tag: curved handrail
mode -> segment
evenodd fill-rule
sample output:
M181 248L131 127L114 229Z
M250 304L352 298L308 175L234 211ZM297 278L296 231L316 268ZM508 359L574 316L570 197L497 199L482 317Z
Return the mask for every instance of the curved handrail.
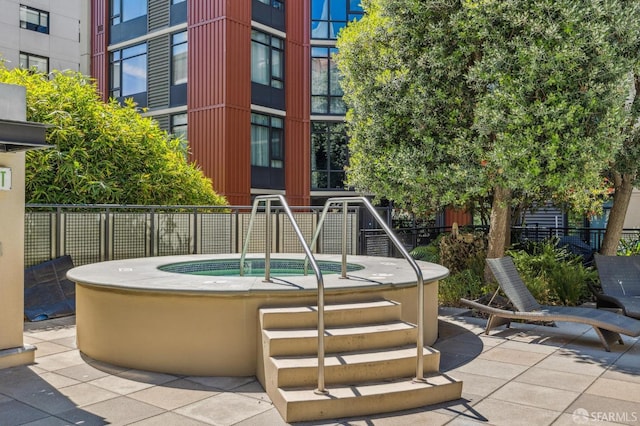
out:
M245 241L241 255L240 262L240 275L244 275L244 262L256 213L258 206L262 201L266 201L265 210L266 229L265 266L265 281L270 281L271 227L270 210L271 212L271 201L276 200L280 202L305 252L306 256L305 262L310 262L316 276L318 289L318 387L315 392L321 394L326 394L324 374L324 358L325 354L324 341L325 328L324 323L324 284L321 271L295 220L286 200L282 195L276 194L271 195L262 195L255 198Z
M347 205L350 203L358 203L363 204L381 226L385 232L403 256L409 263L415 272L417 277L418 299L417 328L418 326L417 347L417 352L416 381L424 382L424 356L423 352L424 338L424 280L422 272L418 265L398 239L390 228L383 220L367 198L363 197L334 197L327 200L320 219L317 225L310 247L314 248L318 238L324 221L331 205L341 203L343 211L343 230L342 253L342 278L347 278L346 274L347 270L346 251L346 225Z

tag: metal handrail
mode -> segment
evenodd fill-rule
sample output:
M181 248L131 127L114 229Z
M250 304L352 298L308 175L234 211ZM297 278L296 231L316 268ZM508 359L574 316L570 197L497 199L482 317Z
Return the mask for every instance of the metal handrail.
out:
M417 357L416 376L414 380L422 382L426 381L424 378L424 337L423 333L424 327L424 281L422 272L418 265L398 239L390 228L380 216L367 198L363 197L334 197L327 200L312 240L310 246L314 248L318 238L324 221L331 205L341 203L343 211L342 259L341 278L347 278L346 230L347 219L347 205L350 203L358 203L363 204L381 226L399 251L415 271L417 278L418 300L418 316L417 321L418 333L416 345L417 345ZM313 260L309 258L310 263Z
M316 276L318 289L318 386L315 392L319 394L327 394L328 392L325 388L324 359L325 355L324 336L325 332L324 319L324 284L322 274L319 267L296 222L284 196L277 194L272 195L262 195L255 198L245 241L241 255L240 262L240 276L244 275L244 262L256 213L258 206L262 201L266 202L265 209L266 231L265 264L265 281L270 282L271 228L271 201L276 200L280 202L305 252L306 256L305 262L310 262Z

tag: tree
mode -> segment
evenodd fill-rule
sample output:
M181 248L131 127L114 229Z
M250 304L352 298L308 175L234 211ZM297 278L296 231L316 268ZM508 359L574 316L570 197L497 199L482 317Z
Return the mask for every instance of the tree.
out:
M27 120L49 124L47 140L54 148L28 152L26 159L26 200L30 203L89 204L96 203L178 205L226 205L225 199L214 192L211 181L194 165L187 162L182 142L163 131L154 120L141 116L132 102L122 106L113 100L105 104L100 100L93 82L79 73L55 71L49 75L18 69L9 70L0 64L0 82L23 85L27 90Z
M336 60L343 76L342 83L347 104L351 155L347 181L355 187L419 211L433 210L449 205L461 206L492 196L488 257L501 257L506 249L511 207L521 200L561 203L584 212L597 208L603 189L601 172L622 145L623 105L628 89L627 73L633 60L624 56L630 45L637 44L638 24L632 18L639 8L639 2L554 0L525 1L479 0L362 0L367 14L340 33Z
M628 118L623 146L616 156L615 161L611 164L607 174L613 185L613 202L607 223L600 253L604 255L616 255L618 247L622 234L625 219L632 194L633 188L639 184L640 169L640 74L636 70L632 75L633 84L627 104Z

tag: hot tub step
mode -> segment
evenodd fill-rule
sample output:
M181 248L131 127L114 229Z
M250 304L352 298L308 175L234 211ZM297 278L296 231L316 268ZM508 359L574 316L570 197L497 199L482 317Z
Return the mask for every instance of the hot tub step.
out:
M415 376L417 363L416 358L417 350L415 344L410 346L388 348L370 351L346 352L335 354L326 354L324 359L325 371L325 382L329 384L348 384L359 383L369 380L378 380ZM277 387L305 386L317 385L318 377L318 361L317 356L281 357L271 357L269 368L273 368L273 374ZM423 370L426 375L437 373L439 368L440 353L434 349L426 347L423 350Z
M327 386L328 395L319 395L315 393L313 387L305 388L281 388L271 398L286 422L294 422L327 419L335 419L353 416L358 416L389 412L414 408L435 404L460 398L463 383L443 374L437 374L427 377L427 383L417 383L408 378L390 381L363 384L351 386Z
M401 305L396 302L385 300L372 301L335 305L325 305L324 321L326 326L337 326L386 322L401 319ZM317 306L301 306L299 307L265 308L260 309L261 322L264 329L274 329L291 328L293 323L298 328L317 328L318 316Z
M325 352L358 351L368 349L376 349L388 347L409 345L416 342L416 329L414 325L401 321L349 327L327 327L324 332ZM268 341L268 356L287 355L309 355L317 353L317 344L318 333L316 329L287 329L285 330L263 330L263 338Z

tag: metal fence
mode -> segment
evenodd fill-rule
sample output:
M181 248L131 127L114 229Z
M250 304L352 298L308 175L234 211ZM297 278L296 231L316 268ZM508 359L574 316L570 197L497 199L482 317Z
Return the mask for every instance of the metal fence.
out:
M250 217L251 207L153 206L129 206L101 205L89 206L33 205L27 204L25 218L25 266L30 266L66 254L71 256L76 265L112 260L141 257L190 254L214 254L237 253L241 251ZM303 249L294 232L289 220L278 206L272 209L272 252L302 253ZM341 253L342 213L330 213L327 217L316 250L320 253ZM295 219L306 239L310 242L323 207L293 208ZM361 210L355 207L348 210L348 224L347 249L349 254L361 254L358 232ZM249 244L249 252L265 252L265 215L257 215ZM384 254L390 254L390 243L387 238L377 242Z
M27 204L25 219L25 267L31 266L66 254L70 255L76 265L128 258L187 254L220 254L241 252L251 212L250 206L223 207L181 206L180 207L99 205L85 206L61 205L35 205ZM348 209L348 224L347 249L349 254L395 257L400 255L383 231L370 221L366 210L354 205ZM574 246L599 251L605 229L593 228L555 228L531 226L512 228L512 242L541 241L550 237L557 237ZM272 252L303 253L302 248L285 214L277 206L272 209ZM407 250L430 243L443 233L452 231L450 227L414 226L393 229ZM339 254L341 249L342 213L335 212L328 215L315 251L319 253ZM292 207L296 221L307 241L311 240L323 207L310 207ZM265 217L260 215L256 218L248 252L265 252ZM640 240L640 230L626 229L623 234L623 240L633 242ZM388 208L379 208L379 213L392 226L392 211ZM482 226L468 229L485 230Z

